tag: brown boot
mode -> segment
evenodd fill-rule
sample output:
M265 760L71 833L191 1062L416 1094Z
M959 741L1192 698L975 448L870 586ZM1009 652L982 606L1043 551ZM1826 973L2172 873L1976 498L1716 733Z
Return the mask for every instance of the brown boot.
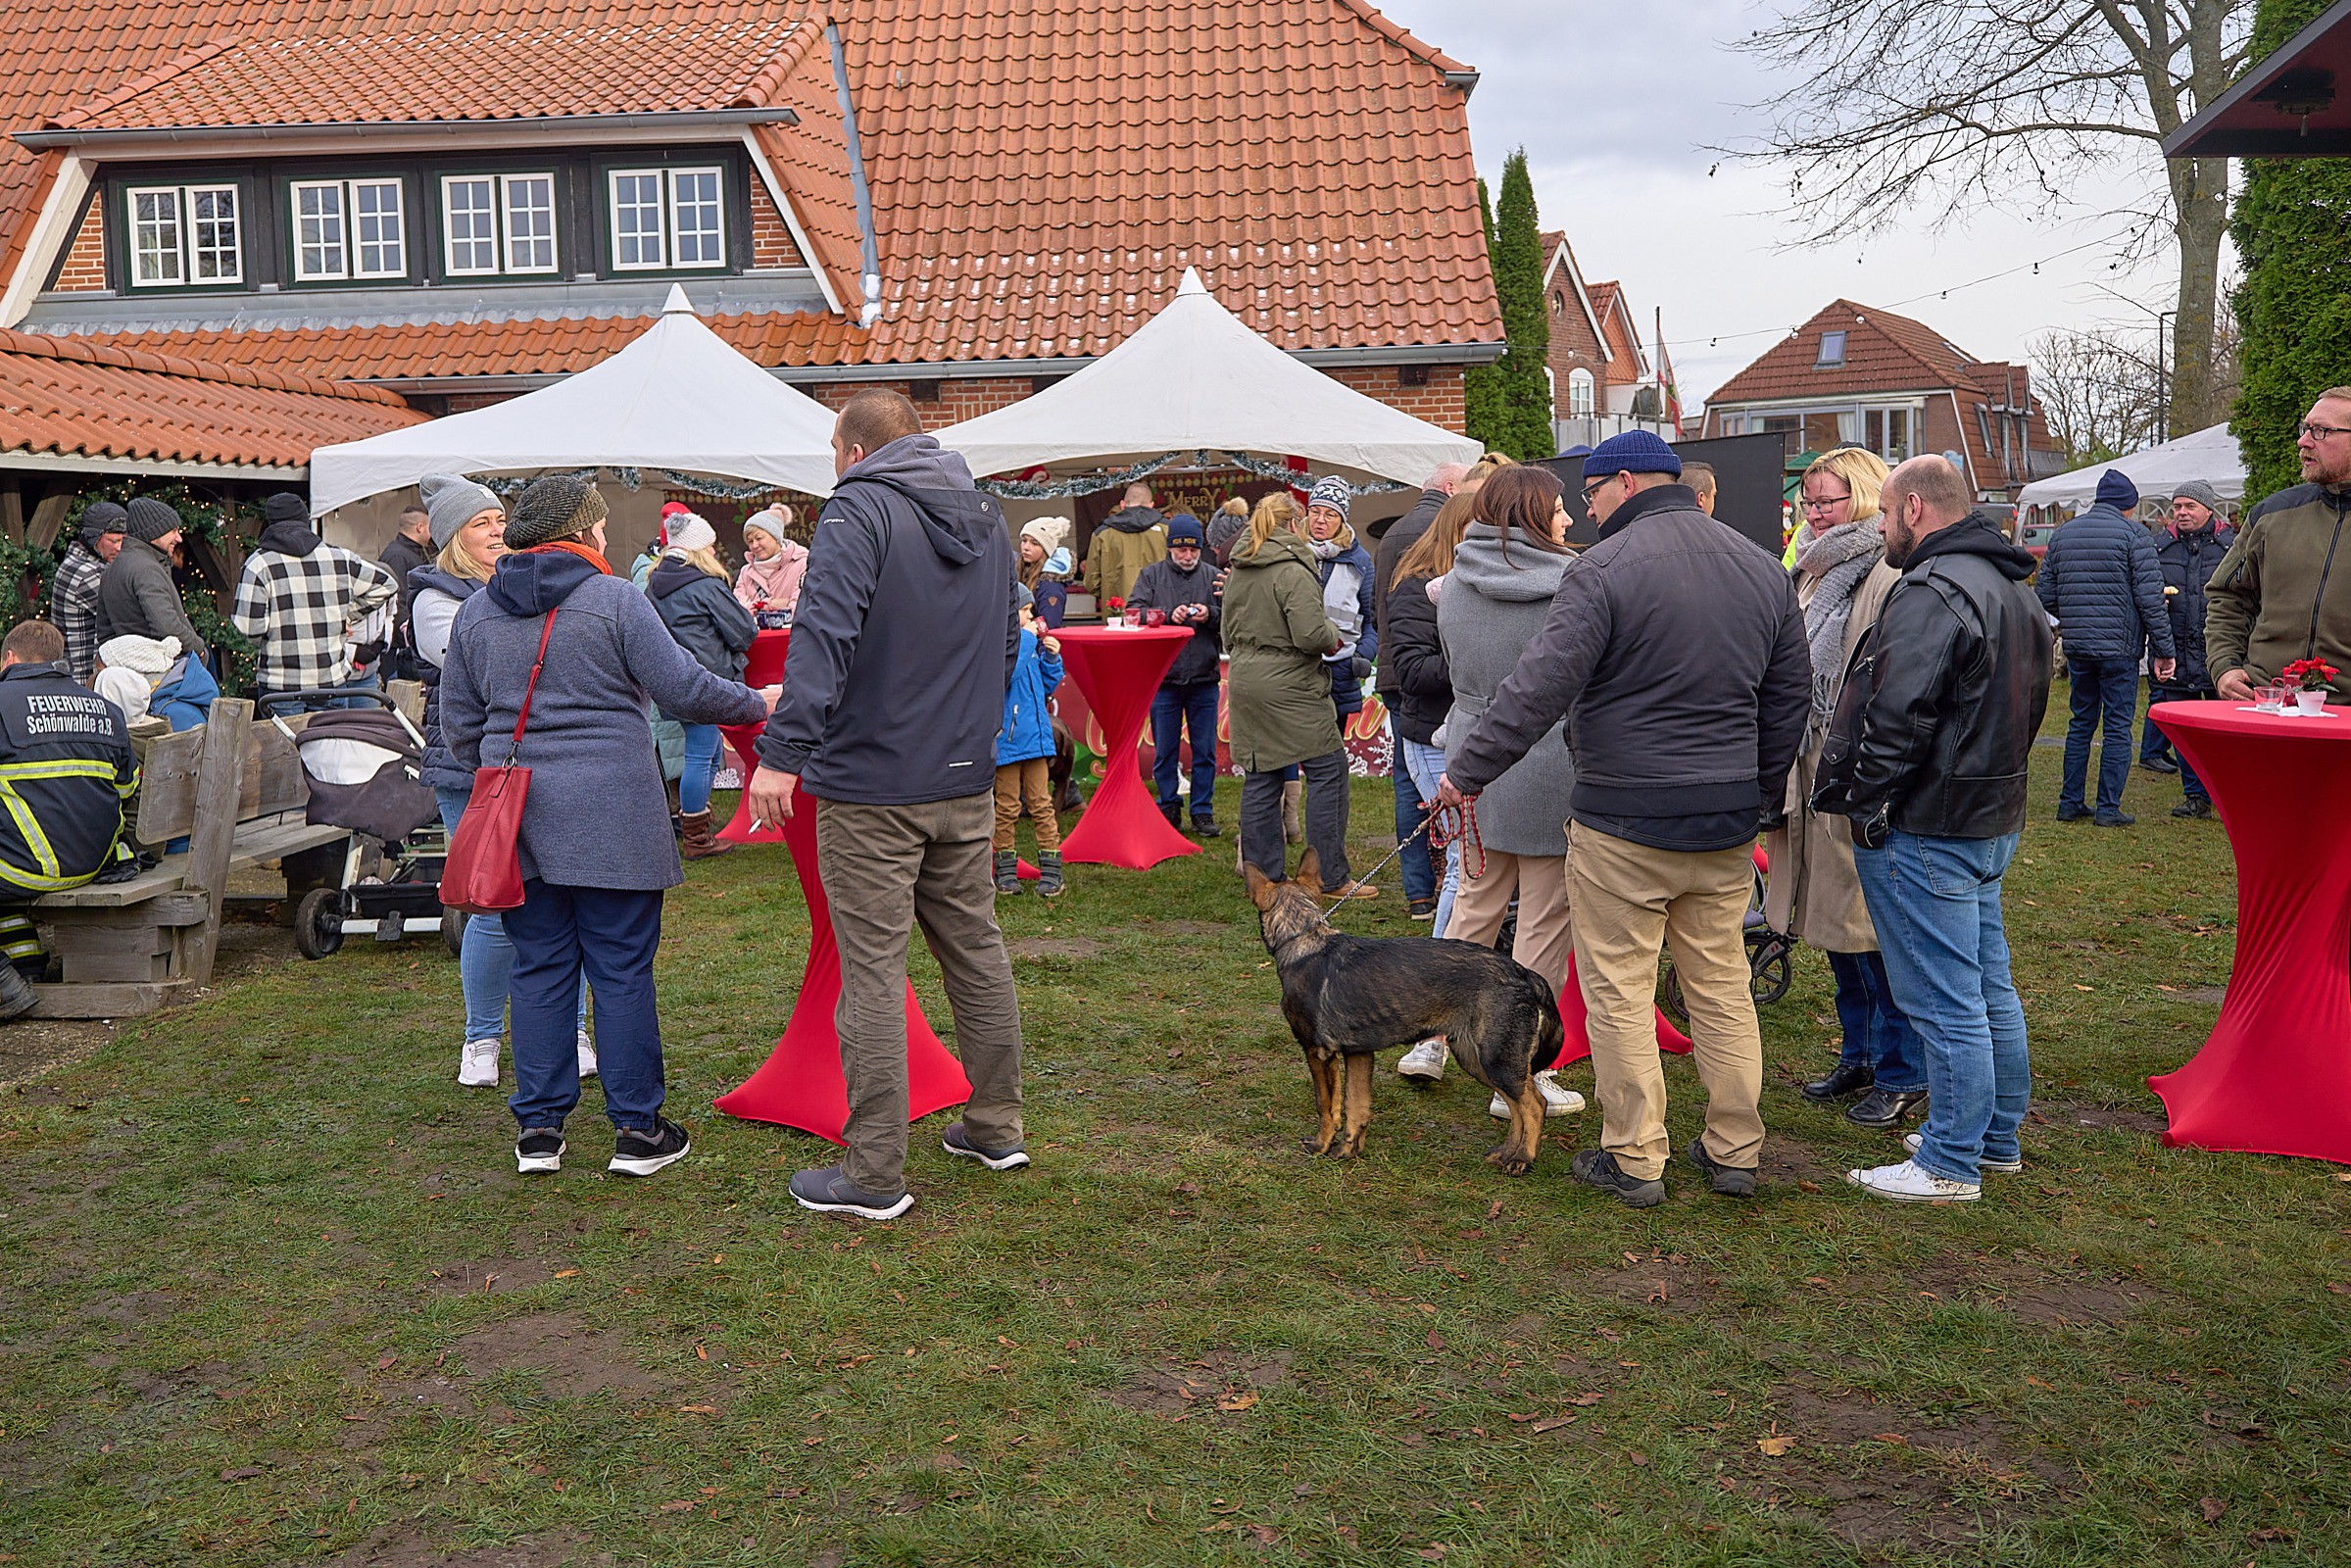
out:
M1295 845L1302 842L1304 837L1300 812L1303 789L1302 780L1292 780L1283 784L1282 814L1285 840L1288 844Z
M683 835L680 851L682 858L690 860L713 858L732 852L736 845L716 838L711 830L711 813L706 809L698 812L684 813L680 818Z

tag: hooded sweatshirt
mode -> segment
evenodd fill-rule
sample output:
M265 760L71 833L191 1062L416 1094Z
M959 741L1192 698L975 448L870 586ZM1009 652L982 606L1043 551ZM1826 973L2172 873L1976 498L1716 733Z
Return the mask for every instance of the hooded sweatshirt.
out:
M1457 753L1547 618L1553 598L1574 557L1539 551L1518 539L1505 552L1499 531L1491 523L1475 522L1463 533L1436 610L1453 699L1444 726L1451 756ZM1478 798L1480 839L1489 849L1528 857L1558 857L1566 855L1565 809L1576 776L1562 722L1553 724Z
M237 630L255 641L258 649L257 684L265 693L340 687L351 679L355 663L352 634L371 612L396 600L401 586L385 566L338 547L324 545L317 533L300 521L279 518L265 526L240 577L231 618Z
M684 560L668 555L650 572L645 591L674 637L705 668L727 679L739 680L746 666L748 652L757 633L757 623L720 578Z
M1082 586L1095 593L1102 608L1106 611L1108 600L1130 597L1135 580L1145 566L1166 556L1166 530L1163 517L1154 508L1131 507L1114 512L1098 526L1089 542Z
M645 595L576 554L550 549L514 552L501 558L486 588L467 599L456 617L439 687L441 734L460 771L503 764L514 748L512 736L545 628L547 651L516 760L533 770L522 817L519 855L523 876L562 886L652 891L683 880L648 711L648 700L682 722L749 725L766 715L758 693L708 673L677 644Z
M994 786L995 744L1020 638L1012 592L1014 546L997 501L977 490L964 459L920 432L889 443L846 471L820 514L794 622L780 702L759 745L760 764L793 774L818 800L907 806L991 792Z

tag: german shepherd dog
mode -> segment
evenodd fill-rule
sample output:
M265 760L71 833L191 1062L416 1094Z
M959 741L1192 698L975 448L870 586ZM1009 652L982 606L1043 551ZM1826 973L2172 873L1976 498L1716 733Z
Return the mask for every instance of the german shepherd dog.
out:
M1555 1061L1565 1046L1562 1023L1551 990L1538 975L1499 953L1467 943L1423 938L1364 939L1338 932L1329 925L1311 888L1321 886L1316 857L1310 848L1301 858L1295 880L1271 881L1253 864L1246 868L1245 881L1281 981L1283 1011L1304 1054L1317 1099L1319 1133L1305 1144L1310 1152L1349 1158L1361 1152L1370 1116L1373 1052L1442 1035L1470 1077L1499 1094L1512 1106L1508 1132L1486 1158L1508 1176L1525 1175L1535 1163L1545 1106L1532 1074Z

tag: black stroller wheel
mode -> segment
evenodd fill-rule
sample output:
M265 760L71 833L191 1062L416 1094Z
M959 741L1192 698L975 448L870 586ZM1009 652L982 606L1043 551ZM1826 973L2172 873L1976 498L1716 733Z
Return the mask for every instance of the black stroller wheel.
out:
M343 894L339 889L319 888L306 893L297 906L294 925L294 935L298 950L306 958L321 959L337 952L343 943Z
M1766 1005L1778 1003L1788 993L1792 977L1790 946L1785 939L1774 938L1756 949L1750 956L1750 990L1756 1004Z
M444 906L441 930L445 943L452 956L462 956L464 930L469 917L464 911Z
M1677 1025L1687 1028L1689 1020L1687 1003L1682 984L1672 958L1664 959L1662 978L1659 990L1659 1005Z

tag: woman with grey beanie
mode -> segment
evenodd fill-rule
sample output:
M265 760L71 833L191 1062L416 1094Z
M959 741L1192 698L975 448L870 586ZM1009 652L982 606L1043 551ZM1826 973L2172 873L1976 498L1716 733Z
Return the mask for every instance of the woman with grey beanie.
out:
M661 1114L665 1089L653 974L664 890L684 880L647 713L650 703L685 722L741 725L764 720L775 692L763 693L708 673L676 642L648 599L612 571L604 556L606 506L594 488L569 476L547 475L517 496L489 583L458 612L443 670L440 715L450 754L463 770L514 760L533 770L517 844L525 900L502 917L516 957L511 981L518 1171L556 1171L564 1152L563 1123L581 1095L571 1031L583 975L594 985L602 1086L616 1144L608 1170L647 1177L686 1155L688 1132Z

